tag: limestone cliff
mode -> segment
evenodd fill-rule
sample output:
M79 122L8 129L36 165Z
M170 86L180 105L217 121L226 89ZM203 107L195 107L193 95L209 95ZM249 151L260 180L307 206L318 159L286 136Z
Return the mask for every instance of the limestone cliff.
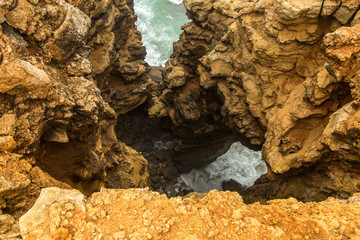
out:
M108 102L120 113L126 112L144 102L153 84L145 73L144 51L141 46L141 35L136 29L134 23L135 19L132 4L124 0L108 1L20 0L13 1L0 1L0 199L0 214L14 214L16 218L33 203L41 188L49 186L57 186L65 188L75 187L88 194L103 186L120 188L143 187L148 185L147 161L138 153L117 140L114 131L117 113L109 106ZM100 92L99 87L102 89L108 83L107 91ZM0 234L7 231L2 229Z
M271 172L256 189L267 198L295 196L303 200L320 200L329 195L338 195L345 196L360 190L360 182L359 161L360 157L359 140L359 58L359 2L351 0L314 0L308 1L286 0L241 0L237 1L213 0L184 0L188 16L194 21L184 26L180 41L174 44L174 52L166 66L165 87L161 94L153 98L153 104L149 111L150 115L160 117L169 116L175 128L186 128L194 137L226 126L239 134L244 134L253 145L261 146L264 160L269 164Z
M87 199L79 192L75 190L63 190L56 188L48 188L43 190L34 207L20 219L21 236L26 240L35 239L147 239L175 239L267 239L271 240L278 239L358 239L360 235L360 201L358 193L347 200L339 200L331 198L319 203L301 203L293 199L269 201L268 205L253 204L249 205L244 204L241 197L237 193L212 191L205 196L194 195L183 198L178 197L169 199L165 196L143 189L115 190L104 189L99 193L95 193Z
M184 0L188 15L194 22L185 25L180 41L174 44L174 52L166 67L165 79L156 90L148 74L148 66L144 61L145 50L141 45L141 35L135 28L135 17L131 0L66 0L2 0L0 7L0 237L34 239L127 239L243 239L247 238L262 239L345 238L354 239L360 235L359 204L358 194L350 196L360 190L359 154L360 128L359 121L360 17L358 0ZM329 199L319 203L300 203L293 199L269 201L267 205L246 205L237 193L223 192L168 199L164 196L144 189L118 190L105 189L88 197L75 190L45 189L32 210L22 217L19 225L17 220L34 203L42 188L53 186L70 189L77 188L87 195L103 187L114 188L144 187L148 185L147 162L142 155L117 140L114 130L118 114L123 114L143 104L152 94L150 116L171 119L175 133L178 137L177 148L199 147L214 142L204 154L211 155L229 140L228 130L244 135L253 147L260 147L271 171L249 190L242 192L246 201L294 196L301 200L324 200L329 196L350 197L346 200ZM194 137L198 145L185 141Z

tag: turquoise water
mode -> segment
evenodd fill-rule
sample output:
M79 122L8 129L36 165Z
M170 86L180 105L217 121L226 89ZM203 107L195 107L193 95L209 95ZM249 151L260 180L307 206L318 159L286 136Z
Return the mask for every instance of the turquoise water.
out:
M189 21L185 13L186 13L185 8L182 3L182 0L134 0L134 6L135 12L138 17L137 23L138 29L142 34L143 36L142 40L147 50L147 55L145 60L152 66L164 66L166 62L169 58L173 50L173 42L177 41L181 32L181 26Z

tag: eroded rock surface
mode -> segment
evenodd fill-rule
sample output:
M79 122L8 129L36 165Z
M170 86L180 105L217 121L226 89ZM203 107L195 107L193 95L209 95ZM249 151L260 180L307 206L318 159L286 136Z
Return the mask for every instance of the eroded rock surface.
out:
M359 193L346 200L339 200L331 198L319 203L301 203L292 198L288 199L268 201L268 205L261 205L257 203L249 205L244 204L241 197L237 193L212 191L207 194L173 198L169 199L165 196L145 189L113 190L105 189L86 198L79 192L75 190L64 190L56 188L48 188L43 190L34 207L19 219L22 237L26 240L35 239L176 239L334 239L342 238L357 239L360 234L360 204Z
M194 21L185 25L181 40L174 45L174 52L166 67L164 80L154 92L154 83L147 73L150 69L143 60L145 51L141 44L141 35L136 29L132 2L124 0L107 1L21 0L0 1L0 238L16 239L22 237L26 239L102 239L152 239L258 239L311 238L318 239L342 237L353 239L359 236L359 198L357 194L346 200L329 199L319 203L300 203L293 199L271 201L266 205L246 205L237 193L219 192L172 199L147 190L105 190L88 197L76 190L46 189L32 210L18 221L19 217L34 203L42 188L55 186L65 189L77 188L87 195L104 187L113 188L148 187L147 162L142 155L117 140L114 130L117 115L127 113L142 104L152 95L151 106L148 111L152 117L171 119L177 140L175 150L182 153L174 162L185 169L206 163L215 152L233 140L231 131L245 135L252 146L262 147L263 156L271 168L269 174L261 178L251 190L235 189L243 194L245 202L294 196L301 200L322 200L332 195L345 198L360 190L359 151L359 60L360 31L359 2L352 0L256 0L184 0L189 15ZM152 166L157 173L151 182L159 183L173 173L170 167L167 172ZM185 155L195 149L200 152L195 160ZM209 149L209 142L219 143L220 147ZM151 75L158 82L160 74Z
M359 28L357 13L360 3L356 1L330 1L262 0L256 1L184 0L188 16L194 21L185 25L180 40L174 44L174 52L166 65L165 86L161 94L153 98L153 105L149 110L150 115L160 117L169 116L175 128L185 128L194 136L213 132L226 126L239 134L245 134L251 144L261 146L264 160L269 164L271 171L267 177L267 181L273 181L262 189L267 198L295 196L303 200L319 200L331 195L345 196L360 190L359 154L358 113ZM291 188L289 181L299 187Z
M135 18L131 4L126 1L67 1L62 0L44 1L19 1L0 1L0 198L0 219L8 219L6 214L12 214L16 219L34 202L42 187L56 186L64 188L76 187L88 195L104 186L118 188L143 187L148 186L147 162L142 155L117 140L114 129L117 113L109 106L108 102L121 114L137 106L147 98L152 84L146 73L146 67L143 60L144 54L140 41L141 37L134 24ZM108 92L100 92L104 82L110 82L122 86L120 92L111 84ZM11 230L11 226L5 230L1 227L0 235Z

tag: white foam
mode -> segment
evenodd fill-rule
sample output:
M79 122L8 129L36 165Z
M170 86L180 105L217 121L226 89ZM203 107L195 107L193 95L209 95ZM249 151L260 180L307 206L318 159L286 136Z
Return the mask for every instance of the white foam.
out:
M159 150L163 149L165 150L168 149L172 149L174 146L175 142L173 141L168 141L164 142L160 140L155 142L154 141L154 145L153 148L156 149L161 149Z
M215 161L204 167L199 169L193 169L189 172L181 175L181 179L196 192L208 192L213 189L222 190L222 182L232 179L247 187L251 187L259 177L267 172L266 163L261 158L261 152L251 150L245 147L239 142L235 142L225 154L219 157Z
M168 0L171 2L175 4L179 5L183 4L183 0Z
M164 66L166 62L169 58L172 51L173 42L178 40L181 30L181 25L185 24L188 20L185 14L185 9L182 4L182 0L134 0L134 9L138 19L136 23L139 31L141 32L143 37L142 40L147 51L147 55L145 59L151 66Z

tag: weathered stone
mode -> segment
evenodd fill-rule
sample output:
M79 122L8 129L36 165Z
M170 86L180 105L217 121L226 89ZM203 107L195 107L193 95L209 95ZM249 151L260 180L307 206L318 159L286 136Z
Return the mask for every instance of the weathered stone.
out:
M113 103L108 94L100 91L103 82L107 84L110 78L110 73L117 67L119 62L136 66L141 70L141 77L137 74L130 85L121 89L126 93L117 104L126 106L125 112L137 106L146 100L153 83L147 75L141 44L141 36L134 24L136 19L131 4L124 1L73 1L58 0L54 1L19 0L19 1L0 1L0 21L4 24L0 25L0 213L4 210L13 213L16 219L31 206L42 188L54 186L66 188L75 187L88 194L99 189L103 186L114 187L148 187L147 161L138 153L117 140L114 130L117 115L107 102ZM95 56L99 48L109 57L105 62L98 61ZM121 82L129 72L117 74L117 80ZM63 236L66 232L60 231L58 236ZM115 88L110 94L117 93Z
M168 83L168 86L171 90L171 88L183 86L186 82L186 72L184 68L180 67L174 67L171 72L166 75L166 80L164 81Z
M13 216L6 214L0 214L0 235L10 231L15 222L15 220Z
M15 1L11 0L5 0L7 1L2 1L0 4L0 23L4 22L5 20L4 16L7 12L9 8L13 3Z
M336 80L333 75L332 77L331 75L325 67L320 69L319 69L315 76L311 77L308 78L304 83L304 85L306 89L306 95L307 99L313 103L313 104L318 106L325 102L327 100L331 98L331 94L334 89L336 85Z
M131 82L137 79L143 74L146 72L146 68L143 64L135 63L126 63L120 65L117 71L118 71L125 80L127 82Z
M16 119L16 114L3 114L3 115L0 119L0 136L4 136L8 135L13 136L14 134L14 127Z
M154 82L161 83L159 82L163 81L163 73L165 70L165 68L163 67L159 67L153 66L150 71L149 74L151 78Z
M351 22L351 26L356 26L354 25L360 24L360 11L358 11Z
M5 16L6 20L6 24L7 23L14 28L18 29L20 32L24 33L31 30L29 30L29 29L31 25L30 22L33 21L35 14L35 7L30 3L26 0L21 0L16 3L16 8L12 9L12 10L7 12ZM12 1L8 1L8 6L11 5ZM6 2L4 3L5 7L7 6Z
M30 98L45 98L50 91L50 80L48 75L42 70L38 68L30 63L26 61L19 60L15 60L10 62L6 62L0 66L0 71L6 73L0 76L0 93L5 93L13 95L27 93Z
M270 198L288 196L296 196L306 201L313 199L321 200L330 195L334 196L338 193L344 196L354 193L360 185L356 185L358 149L358 128L355 122L356 109L347 115L341 109L351 103L354 108L359 105L360 96L359 57L359 27L355 15L353 27L341 26L350 20L359 6L358 1L319 0L231 1L214 1L213 10L202 1L193 1L187 0L185 5L193 22L186 25L179 41L174 44L174 52L166 65L165 81L169 81L167 76L175 69L182 68L186 70L187 76L185 84L178 88L166 88L158 95L154 97L152 111L153 115L169 116L178 135L179 139L190 135L194 138L213 133L222 128L229 128L239 134L245 135L251 144L261 146L263 159L269 164L271 170L264 184L255 185L252 192L259 191L258 197L264 195ZM340 133L324 133L335 113L345 117ZM299 190L295 187L287 189L281 186L286 185L291 176L296 176L291 182L299 186ZM358 187L352 187L345 183L349 178L348 171L354 176L353 184ZM339 173L341 181L335 181L331 176L332 171ZM177 148L181 149L183 142L178 140ZM265 193L269 188L273 189L269 194ZM207 16L199 19L205 11ZM347 135L351 133L351 141ZM184 159L184 167L188 163Z
M359 8L360 4L357 0L342 0L340 6L333 15L340 23L345 24L349 21Z
M11 136L0 136L0 151L11 151L15 149L16 145L16 143L13 137Z
M324 17L332 15L335 11L336 10L337 10L341 3L341 0L324 0L324 2L322 8L321 16Z
M308 18L313 19L318 17L323 3L323 0L306 0L299 2L301 1L293 0L276 0L274 1L275 11L280 18L284 21L288 21L292 23L296 22L299 23L306 20L306 18Z
M52 238L59 234L60 223L61 221L62 208L61 204L68 202L75 205L77 214L80 216L85 212L84 196L79 191L75 190L66 190L55 188L47 188L42 191L33 208L28 212L20 218L20 222L21 234L25 237L31 234L33 229L38 229L33 237L38 238L38 239L45 234L45 227L49 220L49 217L55 221L60 220L56 225L52 228L54 232ZM66 239L67 234L61 236L57 236L61 239ZM48 208L49 213L43 211ZM47 215L50 213L52 215Z
M189 17L196 19L196 21L203 22L207 20L208 16L212 10L214 1L213 0L211 1L200 0L192 1L185 0L184 3L188 10L187 13Z
M60 62L63 62L69 58L74 52L83 42L87 36L89 29L90 29L91 21L89 17L78 9L64 1L59 1L59 6L66 8L65 17L61 25L53 34L53 38L46 43L45 48L49 52L50 56Z
M76 76L80 76L90 74L92 73L92 64L89 58L90 56L90 52L89 50L81 49L80 51L75 53L70 57L66 63L66 67L65 67L68 74Z
M66 129L60 127L58 128L53 128L47 131L45 135L44 133L43 139L48 142L54 142L65 143L69 142L69 138L67 133L66 130Z
M123 239L127 238L148 239L261 239L265 237L271 239L282 239L286 238L297 239L307 238L311 239L332 238L345 235L350 238L356 238L359 234L358 224L360 219L359 193L346 200L331 198L319 203L302 203L293 198L269 201L266 205L254 204L246 205L237 193L212 191L207 194L193 194L182 198L178 197L169 199L163 195L144 189L134 189L124 190L104 189L99 193L95 193L84 201L85 197L75 190L69 191L54 188L44 189L33 208L20 219L21 234L24 239L53 239L57 237L61 239L71 238L84 239L99 237L106 239Z

